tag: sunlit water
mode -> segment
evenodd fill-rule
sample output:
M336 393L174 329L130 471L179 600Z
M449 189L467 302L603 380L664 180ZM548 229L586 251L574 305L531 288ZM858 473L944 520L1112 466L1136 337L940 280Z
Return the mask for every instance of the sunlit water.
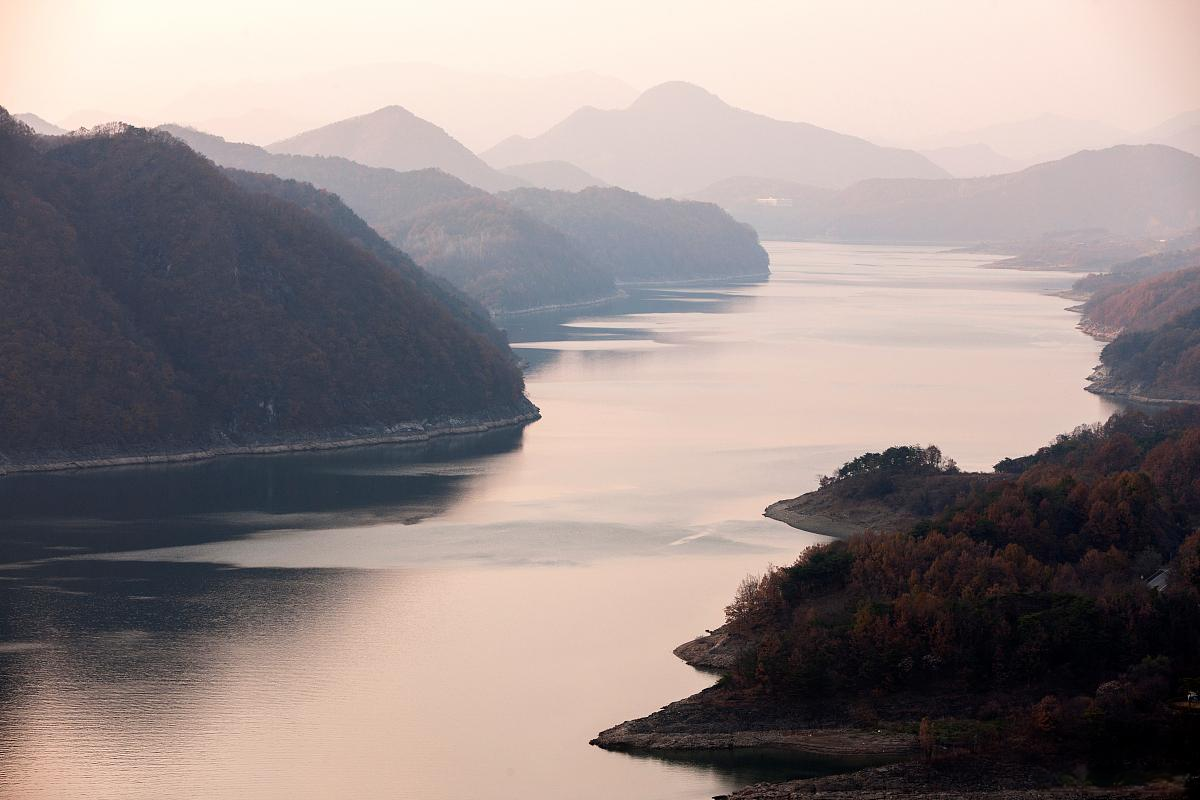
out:
M1029 451L1078 424L1105 418L1113 407L1082 390L1100 346L1075 330L1066 302L1048 294L1069 285L1070 275L985 269L988 258L933 249L774 244L771 281L730 287L641 290L605 308L510 323L543 419L525 429L409 447L386 447L287 457L229 459L197 465L8 478L0 486L0 663L0 795L9 798L706 798L760 778L803 774L822 765L735 758L666 760L608 753L586 744L596 731L701 689L712 680L672 658L671 647L721 622L722 610L742 576L788 560L817 538L760 517L766 504L813 488L817 476L862 451L899 443L935 443L969 469Z

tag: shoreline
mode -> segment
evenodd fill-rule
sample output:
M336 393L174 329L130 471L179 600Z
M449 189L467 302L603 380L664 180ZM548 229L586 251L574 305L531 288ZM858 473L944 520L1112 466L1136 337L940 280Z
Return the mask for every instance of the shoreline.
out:
M499 310L491 312L493 319L500 320L512 317L518 317L536 314L587 308L604 304L612 301L624 299L628 297L627 293L619 290L615 293L604 297L572 303L554 304L514 310Z
M649 280L645 281L616 281L618 287L625 286L637 288L645 288L693 285L700 284L719 284L734 281L759 280L769 279L772 274L769 270L767 272L686 279Z
M55 460L0 463L0 477L19 474L65 472L81 470L198 462L233 456L272 455L354 448L390 444L418 444L446 436L466 435L527 424L541 418L540 410L530 404L530 411L505 417L491 418L480 415L474 419L449 418L445 423L424 424L415 422L397 423L383 432L374 434L355 434L346 436L316 435L287 441L224 445L197 449L166 452L148 452L144 454L65 458Z
M809 495L802 495L798 497L777 501L769 505L763 512L763 516L786 524L798 530L842 540L866 531L869 526L855 521L848 517L840 517L832 514L814 513L805 513L794 510L793 505L803 501Z

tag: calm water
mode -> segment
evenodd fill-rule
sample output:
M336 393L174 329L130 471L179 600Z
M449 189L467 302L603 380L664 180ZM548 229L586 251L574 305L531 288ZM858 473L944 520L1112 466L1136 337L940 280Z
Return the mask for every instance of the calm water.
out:
M987 258L930 249L775 244L770 282L712 289L648 290L585 315L532 318L508 326L528 364L529 394L546 416L528 428L428 445L0 480L0 614L0 795L9 798L706 798L760 778L798 775L824 768L769 758L667 760L607 753L586 744L598 730L698 690L712 680L671 657L672 646L721 622L721 610L744 574L790 560L815 537L761 518L767 503L813 488L817 476L865 449L910 442L936 443L967 468L986 468L1003 456L1029 452L1063 430L1108 416L1113 407L1081 388L1100 351L1049 292L1067 287L1073 276L983 269Z

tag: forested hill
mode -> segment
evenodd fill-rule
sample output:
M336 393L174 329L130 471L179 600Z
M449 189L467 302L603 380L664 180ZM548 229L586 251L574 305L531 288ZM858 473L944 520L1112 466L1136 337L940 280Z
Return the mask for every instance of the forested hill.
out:
M1099 425L1080 427L1032 455L999 463L996 478L979 483L914 525L871 532L810 548L792 565L742 583L719 636L744 643L725 680L698 696L615 730L640 733L728 730L730 724L804 730L834 725L918 732L928 759L934 748L973 753L985 761L1016 755L1023 764L1042 764L1054 774L1198 769L1195 717L1171 709L1200 679L1200 408L1182 408L1151 416L1129 411ZM867 454L825 480L818 494L852 483L869 494L886 491L899 475L940 482L953 465ZM931 450L912 447L886 451L921 456Z
M1084 318L1081 328L1098 338L1111 340L1123 331L1149 330L1160 326L1180 315L1200 306L1200 253L1194 253L1191 259L1191 268L1152 276L1131 285L1116 284L1098 291L1081 307Z
M221 138L178 126L162 128L220 165L298 180L335 193L386 240L413 257L420 266L446 279L493 312L511 312L546 306L574 304L610 297L616 293L610 268L592 261L558 231L509 204L434 168L402 173L385 168L367 166L336 157L274 154L252 145L227 142Z
M769 273L768 258L753 228L735 220L719 207L709 203L652 198L614 187L590 187L576 193L525 188L504 193L501 197L568 235L594 262L609 265L619 283L716 279L736 277L763 277Z
M351 242L365 249L385 263L410 276L448 307L454 315L478 333L492 340L504 350L508 345L508 338L493 322L486 308L443 278L421 269L415 269L411 259L387 241L343 203L337 195L300 181L284 179L271 175L226 168L224 172L232 181L245 190L270 195L298 206L314 214Z
M1105 347L1101 354L1101 366L1092 377L1089 390L1097 393L1119 396L1145 402L1177 402L1200 403L1200 307L1195 307L1156 328L1123 332Z
M531 412L511 353L446 304L415 266L398 258L386 263L312 214L286 201L240 188L211 163L168 135L120 126L85 136L39 138L0 109L0 446L8 462L127 454L370 433L399 422L474 414L508 415Z

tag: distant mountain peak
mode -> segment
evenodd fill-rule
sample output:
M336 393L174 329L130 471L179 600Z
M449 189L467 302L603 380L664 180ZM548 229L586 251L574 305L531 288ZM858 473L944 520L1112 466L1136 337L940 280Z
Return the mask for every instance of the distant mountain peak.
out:
M650 88L644 92L631 104L630 109L693 109L699 107L729 107L720 97L697 85L684 81L669 81Z
M491 191L507 189L521 185L521 181L495 171L442 128L399 105L388 105L369 113L335 122L272 144L267 149L272 152L314 156L339 156L364 165L406 171L436 167L472 185Z

